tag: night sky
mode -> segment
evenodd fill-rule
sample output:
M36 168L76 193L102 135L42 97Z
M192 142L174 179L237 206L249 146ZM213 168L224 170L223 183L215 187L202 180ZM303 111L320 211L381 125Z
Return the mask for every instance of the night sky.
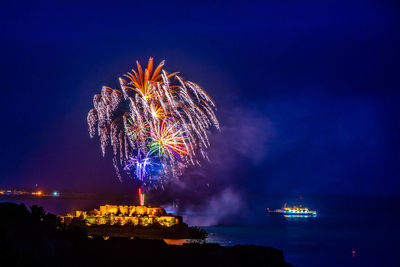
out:
M147 4L116 2L81 4L28 1L3 1L0 5L0 45L1 51L0 78L1 82L0 187L31 187L36 183L42 186L93 192L126 190L132 183L117 181L110 157L102 158L98 138L89 139L86 119L94 94L99 93L103 85L118 88L118 78L131 69L137 59L144 63L151 55L157 63L165 58L167 71L179 71L183 77L202 85L216 102L222 131L213 133L210 152L211 162L193 170L182 181L195 187L211 180L211 186L263 197L273 193L304 194L400 195L399 89L400 78L400 8L394 2L372 1L298 1L271 4L259 2L248 3L211 1L187 4L167 2Z

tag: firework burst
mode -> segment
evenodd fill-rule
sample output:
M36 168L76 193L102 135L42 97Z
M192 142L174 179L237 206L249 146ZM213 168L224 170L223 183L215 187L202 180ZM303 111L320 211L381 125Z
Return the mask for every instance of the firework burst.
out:
M153 70L153 61L151 57L145 70L137 61L137 69L127 73L124 78L119 79L121 88L117 90L104 86L100 94L96 94L93 101L94 107L89 112L88 117L89 133L92 138L97 133L100 139L101 147L104 156L108 145L112 146L114 166L120 179L119 171L122 166L125 170L136 167L136 178L146 184L151 178L146 171L142 172L137 170L137 163L142 152L151 162L160 162L161 171L157 175L160 181L168 177L175 176L186 166L197 162L197 151L202 157L207 158L206 150L210 144L208 138L208 131L212 126L219 130L219 124L214 112L216 108L214 102L200 86L190 81L186 81L175 73L167 73L164 69L164 60Z
M189 152L186 142L188 138L184 133L183 129L175 122L167 123L164 121L158 122L158 124L151 133L152 142L149 142L150 154L156 153L160 157L166 156L171 159L173 156L180 158L180 156L186 156Z
M146 153L148 154L143 156L143 155L139 149L137 157L136 155L136 157L129 158L125 167L124 168L125 171L130 171L134 170L135 172L136 178L141 181L143 181L150 172L149 168L158 164L154 163L149 155L151 153Z

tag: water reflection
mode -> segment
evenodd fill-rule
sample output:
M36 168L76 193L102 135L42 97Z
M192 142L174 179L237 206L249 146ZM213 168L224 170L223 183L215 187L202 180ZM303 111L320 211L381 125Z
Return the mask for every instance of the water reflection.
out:
M316 218L316 216L310 215L285 215L283 216L287 219L285 220L292 221L304 221L310 219L308 220L312 220Z

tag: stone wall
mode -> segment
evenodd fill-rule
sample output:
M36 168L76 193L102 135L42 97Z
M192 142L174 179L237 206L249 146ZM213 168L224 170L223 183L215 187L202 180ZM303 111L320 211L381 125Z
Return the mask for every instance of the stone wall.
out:
M91 211L76 211L74 216L70 214L61 217L63 222L69 225L75 217L82 221L88 226L95 225L135 225L148 226L157 223L163 226L170 227L174 225L182 223L182 218L179 216L168 215L164 209L160 207L132 206L112 205L105 205Z

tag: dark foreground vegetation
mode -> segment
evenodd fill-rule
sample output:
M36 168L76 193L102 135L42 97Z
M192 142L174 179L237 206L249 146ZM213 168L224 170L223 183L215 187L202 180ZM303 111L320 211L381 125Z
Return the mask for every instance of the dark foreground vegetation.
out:
M78 218L74 218L71 223L65 226L69 228L79 228L85 231L90 236L98 236L121 237L131 237L131 236L148 239L200 239L205 240L209 236L207 232L199 227L195 226L189 227L186 223L181 223L168 227L158 224L157 222L147 226L138 225L134 226L130 224L122 225L112 225L108 224L87 226L84 220Z
M11 203L0 203L0 266L7 266L291 266L285 262L281 251L269 247L251 246L243 246L223 247L217 244L205 244L195 243L178 246L167 245L163 240L134 239L118 237L112 237L105 241L102 237L88 238L86 232L80 228L64 228L59 218L55 215L45 212L43 208L34 205L28 210L25 206Z

